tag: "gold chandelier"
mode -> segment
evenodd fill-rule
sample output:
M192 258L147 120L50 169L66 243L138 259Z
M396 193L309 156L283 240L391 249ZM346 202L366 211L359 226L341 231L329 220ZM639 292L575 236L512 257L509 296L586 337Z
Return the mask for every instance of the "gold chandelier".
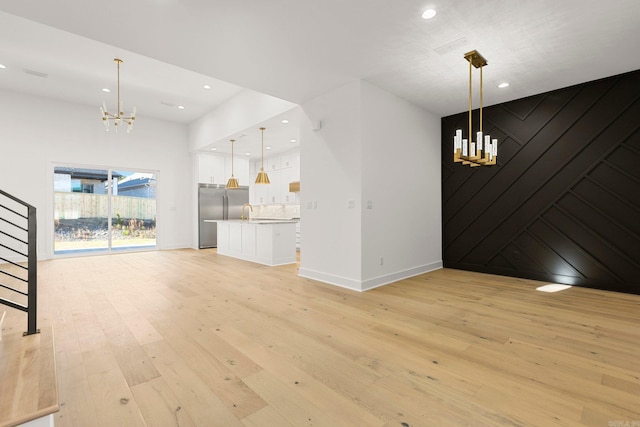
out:
M482 127L483 125L482 110L483 106L483 86L482 71L483 67L487 65L486 59L478 52L474 50L465 54L464 57L469 63L469 133L468 139L463 139L461 129L456 130L454 138L454 162L462 162L463 165L468 165L473 167L496 164L498 143L497 139L491 139L490 135L483 135ZM471 141L472 135L472 71L473 67L480 69L480 96L479 119L479 130L476 135L476 142Z
M234 156L234 144L235 140L231 139L233 140L230 140L231 144L231 165L232 173L227 183L226 188L231 189L235 189L239 188L239 184L237 179L234 176L234 162L233 164Z
M260 129L262 132L262 156L261 167L260 171L257 176L256 179L255 183L258 184L270 184L270 181L267 174L264 170L264 137L263 139L265 127L261 127Z
M106 128L106 131L109 131L109 121L113 119L116 133L121 122L127 123L127 134L132 130L135 119L136 107L134 107L132 112L129 117L124 117L123 106L120 97L120 65L123 61L115 57L114 61L117 65L117 114L109 113L105 103L100 108L102 115L102 120Z

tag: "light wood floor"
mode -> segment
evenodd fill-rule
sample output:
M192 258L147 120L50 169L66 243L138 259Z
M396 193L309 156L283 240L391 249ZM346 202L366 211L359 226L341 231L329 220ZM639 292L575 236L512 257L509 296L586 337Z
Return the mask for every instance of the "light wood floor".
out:
M55 417L56 426L243 426L247 427L326 426L640 426L640 297L578 288L552 294L535 291L539 282L444 269L363 293L358 293L296 277L296 265L270 268L217 255L214 250L179 250L44 261L39 264L39 322L54 327L61 410ZM7 308L4 334L27 328L25 315Z

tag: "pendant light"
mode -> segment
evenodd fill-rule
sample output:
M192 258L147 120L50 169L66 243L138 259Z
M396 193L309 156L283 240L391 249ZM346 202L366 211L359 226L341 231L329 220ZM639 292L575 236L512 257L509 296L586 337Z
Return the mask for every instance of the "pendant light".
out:
M105 102L100 108L103 124L105 125L106 131L109 131L109 121L113 120L116 131L117 132L119 124L122 122L127 125L127 134L132 130L135 121L136 107L133 107L132 113L127 117L124 115L122 102L120 98L120 64L124 62L120 59L116 58L114 60L117 66L117 96L116 113L111 112L108 111Z
M469 131L468 138L463 139L463 134L462 129L457 129L454 138L454 162L460 162L471 167L496 165L498 143L497 139L493 139L488 135L483 135L483 82L482 73L483 67L487 65L486 59L478 52L474 50L466 53L464 57L469 63L469 114L468 118L469 126ZM472 142L472 75L473 67L480 69L480 85L479 130L476 135L476 142Z
M258 184L270 184L270 182L267 174L264 170L264 132L265 128L261 126L260 130L262 131L262 156L261 167L260 171L257 176L256 179L255 183Z
M234 173L234 144L235 140L231 139L233 140L230 140L231 144L231 161L232 173L227 183L226 188L231 189L235 189L239 188L239 184L237 179L235 178Z

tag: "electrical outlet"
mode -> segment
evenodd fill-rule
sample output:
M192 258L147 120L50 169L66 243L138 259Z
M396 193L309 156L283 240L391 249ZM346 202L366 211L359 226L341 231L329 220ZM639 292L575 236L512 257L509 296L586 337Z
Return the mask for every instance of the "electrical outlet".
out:
M384 257L381 256L380 259L380 265L383 265L384 263Z
M517 251L513 251L513 259L518 260L520 259L520 252L516 250Z

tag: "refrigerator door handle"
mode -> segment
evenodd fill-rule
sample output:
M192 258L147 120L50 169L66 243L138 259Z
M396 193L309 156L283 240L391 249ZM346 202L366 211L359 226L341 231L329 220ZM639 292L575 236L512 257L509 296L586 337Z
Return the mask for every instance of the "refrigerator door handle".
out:
M228 212L229 208L228 203L229 205L228 196L229 195L224 195L223 198L223 220L228 220L229 213Z

